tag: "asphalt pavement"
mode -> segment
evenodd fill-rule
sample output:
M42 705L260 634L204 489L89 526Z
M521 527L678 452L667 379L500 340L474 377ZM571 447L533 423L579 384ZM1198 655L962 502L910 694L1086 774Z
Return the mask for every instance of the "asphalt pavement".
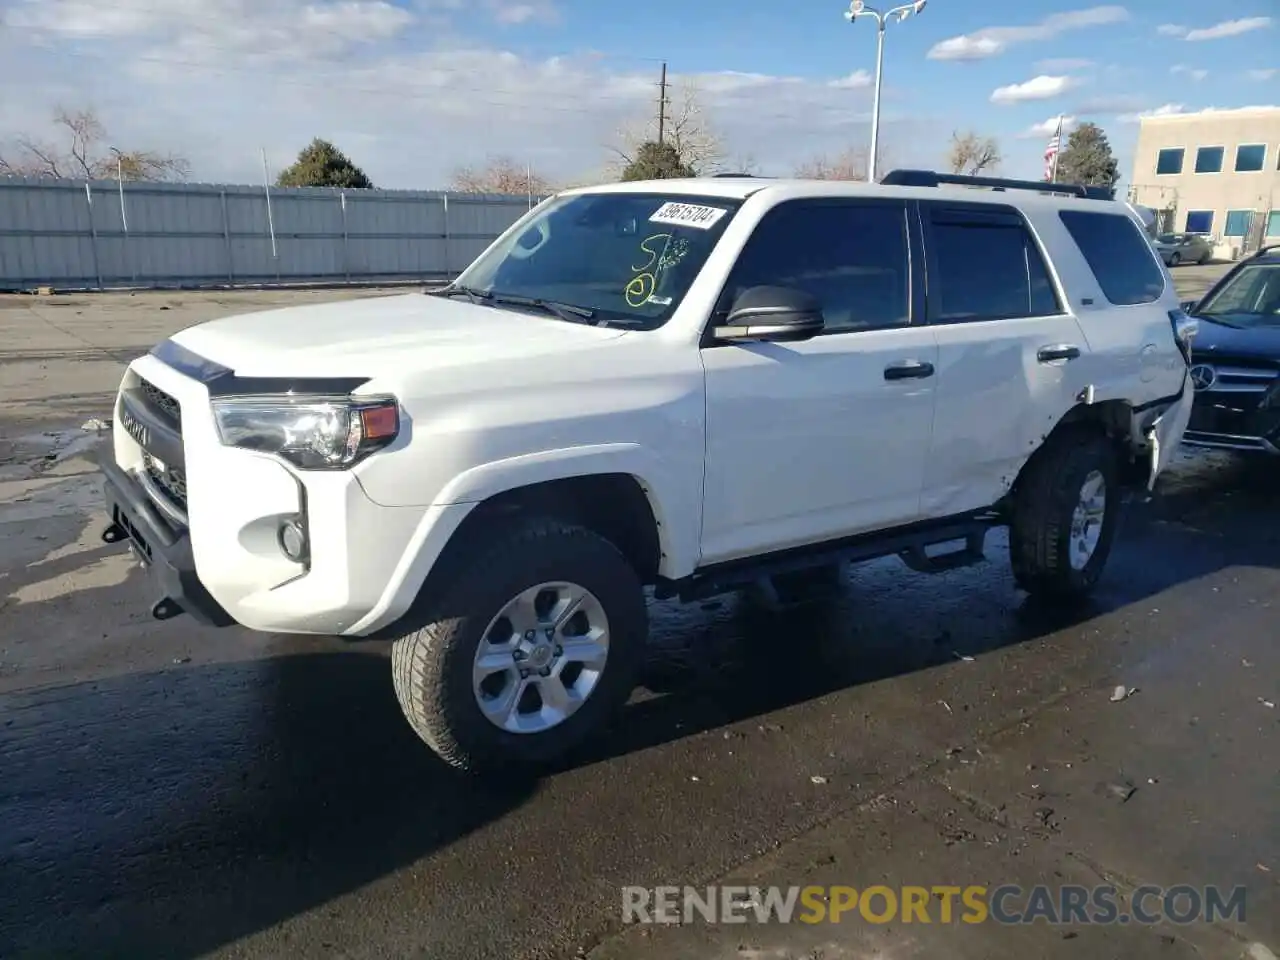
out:
M197 957L662 958L1216 957L1264 959L1280 949L1280 656L1275 643L1280 584L1280 465L1184 453L1151 501L1131 506L1099 596L1071 613L1034 606L1013 588L1004 540L993 536L987 564L931 578L910 573L893 559L852 570L840 596L779 616L736 597L687 607L656 603L647 679L618 728L561 772L532 784L476 784L445 770L409 731L392 696L385 644L259 635L148 619L149 594L121 552L100 543L92 453L124 362L170 331L200 318L371 291L0 297L0 957ZM622 887L735 883L784 885L1113 884L1124 897L1143 884L1245 887L1247 916L1215 923L1070 927L872 923L624 926ZM1175 269L1184 296L1206 287L1216 268Z

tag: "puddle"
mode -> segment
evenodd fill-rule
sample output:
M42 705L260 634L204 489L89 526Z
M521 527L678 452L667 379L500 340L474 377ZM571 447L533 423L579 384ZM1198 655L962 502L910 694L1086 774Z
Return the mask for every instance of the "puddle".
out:
M109 431L76 427L27 435L0 442L0 523L11 523L81 515L101 509L101 476L88 455L109 438Z
M0 481L29 479L46 473L58 465L89 453L111 436L107 421L90 420L84 426L54 430L7 439L0 439Z

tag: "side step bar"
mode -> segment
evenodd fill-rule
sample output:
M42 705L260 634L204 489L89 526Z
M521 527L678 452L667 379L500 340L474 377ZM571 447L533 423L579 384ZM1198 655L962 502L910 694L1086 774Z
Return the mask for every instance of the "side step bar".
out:
M857 563L897 555L910 569L927 573L941 573L985 561L985 538L990 529L1005 522L998 512L986 511L946 522L926 524L820 544L741 561L733 561L705 568L679 581L663 580L656 585L655 596L659 599L679 598L684 601L699 600L736 590L761 587L762 582L778 576L836 564ZM964 540L963 548L941 554L929 555L927 548Z
M962 548L944 553L931 555L926 552L927 545L917 545L899 554L904 564L916 572L932 574L941 573L974 565L986 561L985 544L986 528L969 533Z

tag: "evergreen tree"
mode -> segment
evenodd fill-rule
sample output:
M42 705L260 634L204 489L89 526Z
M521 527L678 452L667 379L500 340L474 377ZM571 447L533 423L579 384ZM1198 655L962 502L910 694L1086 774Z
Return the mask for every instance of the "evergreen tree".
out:
M1117 163L1106 135L1098 125L1086 121L1071 133L1065 146L1058 158L1056 182L1113 188L1120 178Z
M634 160L629 163L623 171L621 177L622 181L631 181L691 177L696 176L696 172L692 166L685 162L675 147L669 143L649 141L643 144L638 149Z
M281 172L277 181L278 187L332 187L362 189L372 188L373 184L362 170L330 142L317 138L301 150L295 163Z

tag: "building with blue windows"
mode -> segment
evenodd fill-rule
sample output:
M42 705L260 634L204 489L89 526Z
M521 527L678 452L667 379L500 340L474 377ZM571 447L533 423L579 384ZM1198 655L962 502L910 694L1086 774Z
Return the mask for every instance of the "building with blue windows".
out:
M1280 107L1257 107L1154 116L1142 118L1131 179L1130 200L1158 211L1160 232L1196 232L1212 238L1221 255L1236 256L1267 243L1280 243Z

